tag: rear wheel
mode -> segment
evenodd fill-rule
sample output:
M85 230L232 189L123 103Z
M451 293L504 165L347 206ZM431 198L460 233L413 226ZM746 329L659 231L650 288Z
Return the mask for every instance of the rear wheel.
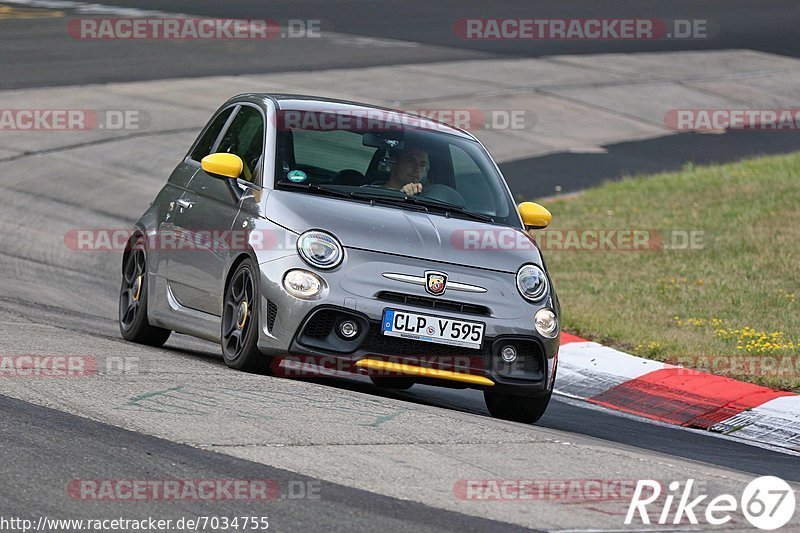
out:
M369 376L374 385L383 388L398 390L406 390L412 387L415 383L412 378L398 377L374 376Z
M247 372L264 373L269 373L270 365L270 358L262 354L257 348L259 315L259 295L257 281L257 272L252 260L246 259L238 265L225 289L221 336L221 342L224 361L229 367Z
M170 330L150 325L147 319L147 278L146 257L144 245L141 241L137 241L127 255L123 267L123 277L120 290L119 305L119 326L122 337L129 341L152 346L160 346L164 344L171 334Z
M552 391L545 395L529 397L517 396L500 393L490 390L484 391L485 402L489 411L493 417L506 420L531 424L539 420L546 410L551 399Z

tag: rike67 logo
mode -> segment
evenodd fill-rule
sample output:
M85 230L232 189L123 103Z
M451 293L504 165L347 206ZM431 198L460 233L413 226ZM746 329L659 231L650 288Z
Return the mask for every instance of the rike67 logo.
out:
M664 498L661 482L653 480L639 480L636 487L625 518L625 525L632 524L637 514L642 524L651 524L651 520L661 525L671 523L676 525L687 522L693 525L704 524L715 526L726 524L731 521L735 512L740 511L751 525L762 530L774 530L784 527L793 517L796 504L795 495L790 485L782 479L772 476L764 476L755 479L746 486L738 500L733 494L721 494L708 501L709 495L693 493L694 479L688 479L682 487L680 481L671 481ZM655 519L650 515L652 511L656 512Z

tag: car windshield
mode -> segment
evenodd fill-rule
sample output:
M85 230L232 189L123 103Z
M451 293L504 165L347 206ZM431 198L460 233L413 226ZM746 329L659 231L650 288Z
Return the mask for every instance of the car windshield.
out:
M305 193L320 193L351 200L374 201L411 210L426 209L435 214L461 216L494 223L520 227L518 214L508 191L489 156L478 142L448 133L391 124L368 130L344 127L339 122L335 127L321 128L319 121L300 123L296 121L290 126L278 128L276 172L276 188Z

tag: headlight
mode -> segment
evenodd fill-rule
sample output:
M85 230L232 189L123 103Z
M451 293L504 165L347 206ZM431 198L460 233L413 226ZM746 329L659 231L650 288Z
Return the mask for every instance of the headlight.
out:
M342 248L337 239L332 235L325 232L315 230L311 230L302 234L298 239L297 244L298 251L302 258L312 266L322 269L330 269L339 265L343 258L343 253Z
M516 285L521 295L528 300L535 302L542 300L547 293L548 288L548 284L546 276L542 269L535 265L524 265L518 270L516 278Z
M283 281L283 285L287 292L293 296L302 299L308 299L313 297L320 293L322 289L322 282L316 275L311 272L305 270L295 269L287 272L284 277Z
M535 327L538 333L547 338L554 338L558 331L558 322L555 314L551 309L545 308L541 308L534 316Z

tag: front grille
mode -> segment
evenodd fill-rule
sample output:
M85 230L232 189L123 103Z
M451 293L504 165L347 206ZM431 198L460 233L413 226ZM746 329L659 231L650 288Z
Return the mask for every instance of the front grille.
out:
M481 350L415 340L383 335L380 324L371 323L366 337L360 347L361 349L378 354L405 356L446 356L450 357L463 356L481 356Z
M439 310L488 316L491 314L489 309L484 306L459 302L450 300L446 300L386 291L382 291L376 296L379 300L429 308Z
M381 328L381 322L367 320L343 309L322 308L314 312L298 335L297 342L305 348L343 353L352 353L358 350L372 355L395 356L412 359L417 358L446 358L443 363L486 369L503 378L530 381L539 381L545 377L545 356L543 347L539 341L529 337L503 336L495 338L485 338L480 350L384 335ZM362 329L357 338L350 340L343 340L334 330L337 323L344 318L356 320ZM513 345L517 352L517 359L512 363L504 363L500 355L501 351L505 345Z
M267 326L269 331L271 332L274 326L275 321L277 316L278 309L276 304L271 301L267 301Z

